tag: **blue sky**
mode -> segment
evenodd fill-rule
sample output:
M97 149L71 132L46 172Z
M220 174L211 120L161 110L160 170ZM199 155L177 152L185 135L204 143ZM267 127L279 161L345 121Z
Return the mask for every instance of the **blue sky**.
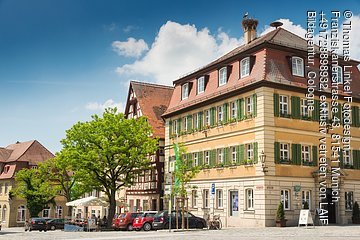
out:
M357 0L329 5L328 1L300 1L291 4L287 1L234 1L144 1L107 1L65 0L61 1L49 0L0 0L0 101L1 105L0 128L0 146L6 146L17 141L38 140L51 151L55 152L61 149L60 141L65 135L65 131L78 121L87 121L92 114L100 114L105 106L123 106L126 98L129 80L149 81L169 84L180 75L203 65L224 53L241 44L243 32L240 25L244 11L248 13L259 20L258 33L264 32L273 20L283 19L287 28L299 34L303 32L306 25L306 11L312 9L319 11L323 10L330 14L330 10L352 10L355 16L360 16L360 5Z

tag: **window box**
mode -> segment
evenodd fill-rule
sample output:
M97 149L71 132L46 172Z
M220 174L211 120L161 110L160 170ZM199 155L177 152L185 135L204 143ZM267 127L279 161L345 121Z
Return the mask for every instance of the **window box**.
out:
M291 115L287 113L280 113L280 117L289 118L291 118Z
M301 118L301 120L307 120L308 121L313 119L311 117L306 115L302 115Z
M284 164L292 164L291 160L289 159L280 159L279 163Z
M225 164L223 163L218 163L215 167L219 169L220 171L220 169L224 169Z
M350 164L344 164L344 168L347 169L354 169L354 166Z
M248 160L243 160L242 165L249 166L253 166L254 162L254 160L250 159L246 159Z
M304 166L315 166L314 162L310 161L312 162L307 161L303 161L302 164Z

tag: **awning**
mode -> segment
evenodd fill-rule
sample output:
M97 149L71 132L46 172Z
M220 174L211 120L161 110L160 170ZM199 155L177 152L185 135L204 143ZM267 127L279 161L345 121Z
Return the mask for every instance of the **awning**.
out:
M66 203L66 206L99 206L108 207L109 205L109 204L105 197L97 197L92 196L88 197L79 199L69 202ZM116 206L124 206L127 204L125 203L120 201L116 201Z

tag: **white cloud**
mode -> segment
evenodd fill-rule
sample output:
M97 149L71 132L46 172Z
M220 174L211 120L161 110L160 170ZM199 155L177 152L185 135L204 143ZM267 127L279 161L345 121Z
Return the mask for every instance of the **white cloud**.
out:
M184 25L174 22L169 21L161 27L157 36L149 51L140 59L130 64L127 64L117 68L116 72L123 75L138 76L150 76L154 78L156 82L171 85L173 80L186 73L204 65L240 45L242 40L230 37L225 33L220 30L215 36L211 35L207 27L199 30L193 25L188 24Z
M128 38L127 41L123 42L119 41L114 41L112 44L113 50L122 56L133 57L140 57L143 53L149 49L147 43L142 39L137 40L133 38Z
M113 99L109 99L104 102L105 103L92 102L88 103L85 107L86 109L96 111L103 111L107 108L112 108L116 107L120 113L121 112L124 110L124 105L122 102L116 103Z
M305 37L306 31L301 25L297 25L292 22L291 20L287 19L279 19L275 21L279 21L283 23L282 28L283 28L303 38ZM273 30L274 30L274 28L267 25L266 24L265 29L260 35L263 35Z

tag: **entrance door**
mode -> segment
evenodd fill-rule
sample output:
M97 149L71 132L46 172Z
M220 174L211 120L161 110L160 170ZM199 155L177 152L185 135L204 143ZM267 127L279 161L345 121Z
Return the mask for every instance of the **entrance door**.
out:
M336 203L332 202L332 190L331 188L327 188L327 193L326 191L327 199L327 203L328 201L327 207L328 205L328 211L329 223L331 224L335 224L336 222L336 211L335 204Z
M237 217L239 212L238 199L238 191L231 191L229 192L230 194L230 204L229 202L230 210L230 216L232 216Z

